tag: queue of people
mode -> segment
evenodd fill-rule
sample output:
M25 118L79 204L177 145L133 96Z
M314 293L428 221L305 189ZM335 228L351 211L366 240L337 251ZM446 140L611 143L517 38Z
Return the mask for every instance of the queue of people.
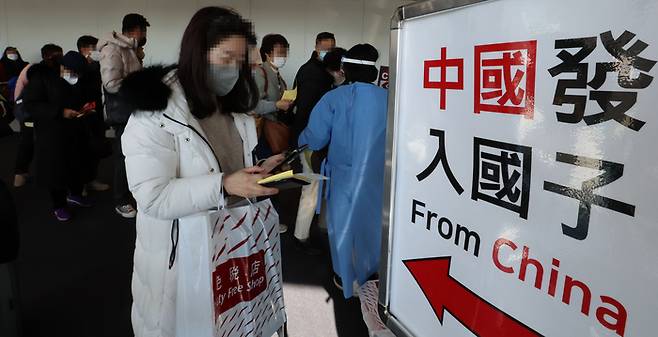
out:
M174 336L176 285L176 269L171 267L173 221L182 227L187 219L216 207L224 196L235 198L271 198L281 218L280 233L292 226L298 247L308 254L320 253L310 240L311 228L323 220L327 225L335 282L347 299L354 295L354 287L377 277L380 251L387 92L376 85L378 51L370 44L359 44L347 50L336 46L336 37L328 32L319 33L309 60L300 68L291 86L280 75L292 47L282 34L267 34L259 45L251 23L234 11L218 7L204 7L193 16L183 35L179 57L174 66L142 66L149 22L140 14L128 14L123 19L121 32L112 32L100 40L86 35L78 40L78 50L64 53L60 47L48 43L42 50L42 62L27 66L15 48L7 48L2 59L17 62L1 68L15 77L14 107L30 117L22 120L15 186L26 184L29 168L34 150L36 181L51 194L54 216L61 222L72 218L71 207L92 207L84 189L105 190L111 187L96 180L99 160L112 154L114 166L113 190L116 214L126 218L136 217L137 234L132 285L134 300L132 318L135 336ZM258 183L283 161L285 152L304 145L311 149L292 165L295 170L326 175L329 182L318 181L297 190L280 191ZM109 126L115 132L112 148L104 134ZM288 89L296 90L296 98L283 97Z

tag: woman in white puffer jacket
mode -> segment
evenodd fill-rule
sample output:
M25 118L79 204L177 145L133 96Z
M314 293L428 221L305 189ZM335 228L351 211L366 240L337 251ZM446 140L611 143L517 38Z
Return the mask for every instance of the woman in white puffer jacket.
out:
M129 185L138 206L137 231L132 285L133 299L132 322L136 337L175 337L177 277L175 259L176 247L175 242L178 226L190 225L193 217L218 205L223 194L249 198L276 194L278 190L262 187L256 183L282 160L282 155L269 158L261 166L253 167L252 152L258 141L253 119L244 113L253 109L259 97L246 60L250 44L256 44L251 24L232 11L216 7L206 7L195 14L184 33L178 67L152 67L129 75L123 82L119 96L135 110L129 121L122 138Z

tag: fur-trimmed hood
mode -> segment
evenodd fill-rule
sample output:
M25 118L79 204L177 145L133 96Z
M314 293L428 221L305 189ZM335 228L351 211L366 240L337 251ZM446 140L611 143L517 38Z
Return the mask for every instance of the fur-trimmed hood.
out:
M119 92L119 96L131 113L138 111L161 111L166 109L172 92L171 88L165 81L166 75L176 68L176 65L165 66L163 65L155 65L132 73L123 79Z

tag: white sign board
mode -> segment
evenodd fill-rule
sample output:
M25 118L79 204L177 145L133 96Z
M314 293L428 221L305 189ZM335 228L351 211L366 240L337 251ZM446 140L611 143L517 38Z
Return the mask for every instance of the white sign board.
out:
M616 0L501 0L484 2L401 20L397 34L397 60L392 75L395 95L390 217L389 250L385 295L388 314L405 333L416 337L503 336L657 336L658 300L658 102L658 2L651 0L620 1Z

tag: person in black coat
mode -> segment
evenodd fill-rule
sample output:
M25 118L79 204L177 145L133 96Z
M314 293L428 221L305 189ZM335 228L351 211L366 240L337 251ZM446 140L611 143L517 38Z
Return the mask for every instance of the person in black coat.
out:
M100 54L97 50L98 39L92 36L84 35L77 40L77 47L80 54L85 57L86 61L84 74L81 78L81 85L87 102L94 102L96 105L95 112L90 114L85 118L87 135L89 139L88 146L90 157L88 168L89 176L93 179L86 186L87 190L100 191L104 191L109 190L110 186L97 180L98 170L101 159L109 157L112 153L112 149L110 141L105 137L106 125L104 119L102 95L102 81L99 62Z
M295 78L295 85L298 91L295 103L296 109L294 117L291 141L292 146L304 144L297 144L298 135L307 127L311 112L317 103L322 97L326 93L333 88L334 79L326 70L323 60L326 54L333 49L336 45L335 37L332 33L324 32L317 35L316 40L316 45L310 59L299 69Z
M24 108L31 113L35 124L35 144L37 183L50 190L55 217L60 221L67 221L71 219L71 214L67 206L90 207L88 201L82 197L83 184L90 179L85 171L88 160L84 119L87 113L85 97L80 81L80 75L84 73L86 59L76 51L70 51L62 58L61 65L51 66L40 64L31 67L28 72L29 83L23 93Z

